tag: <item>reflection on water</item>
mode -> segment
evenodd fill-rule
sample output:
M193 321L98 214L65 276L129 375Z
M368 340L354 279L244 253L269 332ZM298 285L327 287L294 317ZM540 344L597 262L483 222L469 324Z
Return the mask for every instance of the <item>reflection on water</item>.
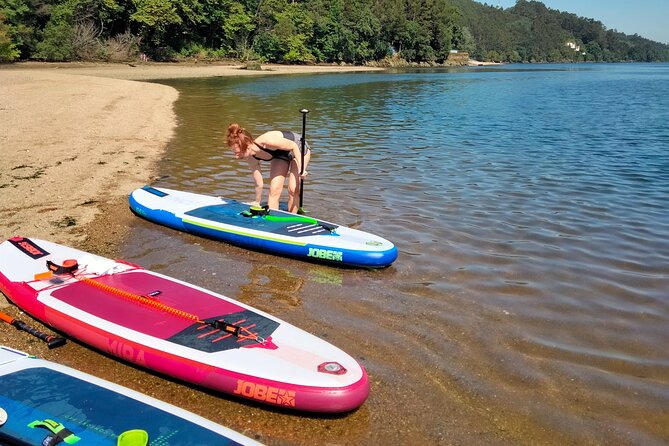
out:
M126 246L128 259L248 302L332 342L360 360L371 376L372 392L363 410L340 418L289 418L259 409L254 431L271 444L312 444L315 437L334 444L406 442L410 444L495 443L526 444L661 444L669 441L669 352L664 346L669 336L669 150L669 65L511 66L481 70L448 70L169 81L180 90L178 131L160 168L162 186L245 200L252 199L252 183L247 167L234 159L222 142L228 122L237 121L256 134L273 128L300 131L302 107L311 109L306 132L315 153L305 188L305 208L317 217L382 235L396 243L401 255L392 267L378 271L339 269L246 251L138 221L134 233L141 246ZM279 434L267 426L284 422ZM356 438L346 436L346 425L357 432Z
M272 265L254 263L251 270L247 276L248 282L239 287L240 293L236 299L240 301L264 311L271 312L277 311L277 307L281 306L286 307L298 307L301 303L301 296L304 281L300 278L293 275L288 270Z

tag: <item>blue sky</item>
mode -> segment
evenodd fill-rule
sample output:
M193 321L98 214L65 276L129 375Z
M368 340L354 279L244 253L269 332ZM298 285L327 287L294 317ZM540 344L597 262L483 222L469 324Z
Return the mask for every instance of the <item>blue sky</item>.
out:
M539 0L549 8L572 13L582 17L592 18L601 22L608 29L615 29L620 32L631 35L636 34L655 41L669 44L669 0L638 0L634 1L624 0ZM476 0L481 3L506 8L515 5L515 0Z

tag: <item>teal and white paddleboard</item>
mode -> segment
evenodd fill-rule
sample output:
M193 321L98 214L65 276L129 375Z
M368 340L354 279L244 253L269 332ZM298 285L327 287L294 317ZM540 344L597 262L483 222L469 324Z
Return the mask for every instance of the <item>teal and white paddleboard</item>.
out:
M248 203L217 197L149 186L145 186L132 192L129 198L130 207L136 214L150 221L182 231L222 241L246 248L294 258L344 266L374 268L387 267L397 259L398 251L393 243L377 235L306 216L302 216L278 210L272 210L267 213L252 213Z
M0 445L96 445L131 446L154 445L167 446L260 445L255 440L187 411L132 390L55 363L37 358L5 346L0 346Z

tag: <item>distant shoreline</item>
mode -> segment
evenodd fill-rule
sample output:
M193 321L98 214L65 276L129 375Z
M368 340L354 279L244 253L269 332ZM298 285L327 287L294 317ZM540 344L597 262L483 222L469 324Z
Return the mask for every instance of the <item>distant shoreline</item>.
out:
M151 62L116 63L78 62L37 62L29 61L0 65L0 74L4 71L25 70L44 71L62 74L78 75L141 81L163 79L215 77L222 76L246 76L280 74L324 73L341 72L379 71L385 69L378 67L359 66L349 65L292 65L262 64L260 70L246 69L244 64L239 63Z
M116 63L84 62L43 62L27 61L4 64L0 64L0 73L4 70L40 70L53 71L62 74L72 74L130 80L150 80L184 78L193 78L227 76L246 76L274 74L296 74L381 71L392 67L386 66L372 66L323 64L315 65L298 65L262 64L260 70L246 69L244 64L229 62L146 62ZM466 65L455 65L451 67L464 66L476 66L503 65L498 62L484 62L469 58ZM416 64L406 64L395 68L408 67L421 66ZM447 69L448 65L439 66Z

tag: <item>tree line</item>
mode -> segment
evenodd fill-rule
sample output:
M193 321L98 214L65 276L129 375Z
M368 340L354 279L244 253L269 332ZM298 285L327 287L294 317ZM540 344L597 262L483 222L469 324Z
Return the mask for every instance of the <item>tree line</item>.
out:
M0 0L0 61L27 60L70 61L127 61L145 57L156 61L196 59L201 60L231 59L293 64L320 63L362 64L398 60L410 63L445 64L452 50L467 52L477 60L506 62L669 61L669 46L636 35L630 36L607 28L599 21L548 8L539 1L518 0L513 7L504 9L468 0Z

